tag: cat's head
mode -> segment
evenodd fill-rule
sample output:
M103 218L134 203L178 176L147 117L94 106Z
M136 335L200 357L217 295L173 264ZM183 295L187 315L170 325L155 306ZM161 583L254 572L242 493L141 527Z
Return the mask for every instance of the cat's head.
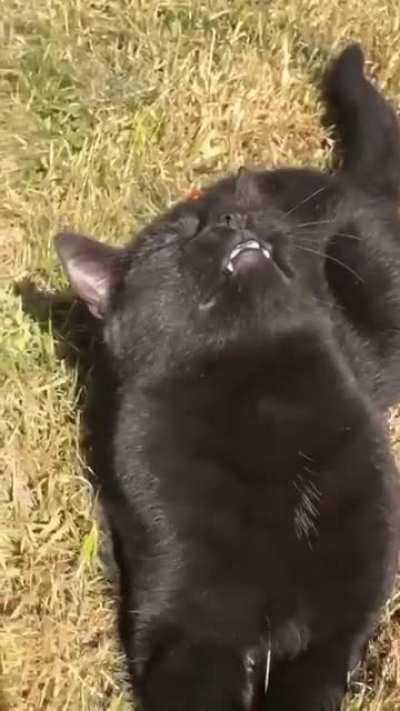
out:
M283 332L314 322L320 318L325 286L323 256L299 240L295 221L273 193L260 188L259 175L247 171L234 178L228 178L207 191L197 200L189 200L176 206L169 214L151 224L127 247L115 248L74 233L62 233L56 237L57 250L73 289L96 317L103 318L105 338L115 355L141 362L157 359L182 361L185 355L212 348L221 350L228 343L245 341L256 337L262 340L275 339ZM323 248L323 239L317 247Z

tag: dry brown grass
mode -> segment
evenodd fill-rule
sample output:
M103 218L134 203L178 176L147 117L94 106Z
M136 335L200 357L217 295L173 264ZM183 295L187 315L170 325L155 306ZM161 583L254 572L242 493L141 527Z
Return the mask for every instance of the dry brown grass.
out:
M0 494L1 646L2 686L0 709L118 711L130 707L122 689L112 601L98 558L98 530L94 522L92 493L84 478L78 448L79 420L75 374L57 357L50 324L44 329L25 312L12 284L29 276L42 289L58 288L61 279L50 238L64 222L108 239L123 240L136 226L189 189L244 163L326 165L330 140L319 124L320 109L316 83L326 59L344 41L360 39L370 59L370 68L393 101L400 105L400 12L397 0L268 0L93 0L89 3L78 0L7 0L1 8L0 77L0 164L3 184L0 217L1 312L0 317L0 400L1 474ZM348 709L400 709L400 600L395 596L384 616L380 636L371 646L367 672ZM394 427L395 447L400 450Z

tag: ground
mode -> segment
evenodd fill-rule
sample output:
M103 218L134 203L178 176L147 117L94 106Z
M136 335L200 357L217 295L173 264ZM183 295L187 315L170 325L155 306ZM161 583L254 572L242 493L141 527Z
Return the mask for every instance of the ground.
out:
M122 664L114 632L114 609L109 582L98 557L101 536L94 518L95 503L79 454L79 409L76 372L59 354L49 318L35 319L21 295L35 289L50 293L64 285L51 240L57 229L67 225L112 242L120 242L163 207L218 176L243 164L328 166L332 142L328 130L321 127L318 82L327 59L349 40L361 40L369 59L368 69L396 107L400 106L400 8L397 0L191 0L34 0L9 0L2 5L0 25L0 164L3 195L0 206L0 441L0 569L2 577L0 607L1 710L123 711L131 707L123 685ZM347 708L369 711L400 709L400 592L387 606L378 635L370 647L368 661ZM396 416L391 423L396 448Z

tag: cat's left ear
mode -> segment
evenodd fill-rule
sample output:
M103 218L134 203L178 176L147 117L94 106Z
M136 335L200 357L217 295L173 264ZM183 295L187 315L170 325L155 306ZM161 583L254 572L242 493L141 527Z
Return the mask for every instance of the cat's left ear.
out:
M106 311L109 300L113 274L115 273L116 263L121 254L121 250L104 244L80 234L68 232L61 232L55 236L56 250L72 288L76 295L84 301L93 315L98 318L102 318Z

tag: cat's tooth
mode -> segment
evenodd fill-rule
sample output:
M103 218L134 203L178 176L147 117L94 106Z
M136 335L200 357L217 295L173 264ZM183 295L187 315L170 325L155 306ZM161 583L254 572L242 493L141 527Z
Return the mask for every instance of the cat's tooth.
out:
M271 257L271 251L269 249L265 248L263 248L262 251L264 256L268 259L272 258Z
M227 265L226 269L231 273L233 273L234 269L234 267L232 261L233 260L230 260Z
M232 251L230 256L231 260L235 259L242 251L247 250L256 250L261 249L261 245L255 240L248 240L237 245Z
M230 256L231 260L235 259L240 253L242 251L242 247L243 246L239 245L237 247L233 249Z
M245 243L244 247L247 249L251 249L255 250L257 249L261 249L261 247L260 243L254 240L251 240L246 243Z

